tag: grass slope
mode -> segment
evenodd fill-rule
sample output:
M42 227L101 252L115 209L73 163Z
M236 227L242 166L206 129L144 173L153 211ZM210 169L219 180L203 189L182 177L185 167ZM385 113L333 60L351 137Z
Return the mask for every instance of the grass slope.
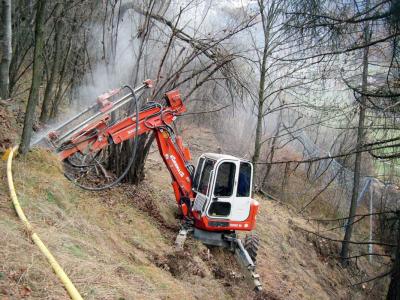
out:
M350 271L342 271L336 261L327 257L333 246L299 231L296 225L313 230L312 225L297 217L290 209L279 203L260 199L261 207L257 228L262 244L259 255L258 268L265 290L262 294L252 293L252 286L244 278L232 255L223 249L209 249L193 239L188 239L184 252L174 252L172 246L178 229L175 200L169 183L170 179L157 153L153 153L149 159L145 181L139 186L122 185L109 191L99 193L83 191L64 178L60 164L52 154L43 150L34 150L25 157L18 157L14 164L14 178L18 196L27 216L42 239L65 270L85 299L313 299L379 298L381 291L372 293L373 285L349 287ZM5 164L2 164L0 190L0 299L68 299L68 296L46 261L35 246L29 240L13 209L8 193L5 175Z

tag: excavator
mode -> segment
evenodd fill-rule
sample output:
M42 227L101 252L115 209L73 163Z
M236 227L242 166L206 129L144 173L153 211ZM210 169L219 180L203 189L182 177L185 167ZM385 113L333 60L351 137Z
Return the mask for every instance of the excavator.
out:
M177 89L167 92L161 101L148 101L139 108L138 95L153 85L152 80L145 80L139 87L133 88L126 86L107 92L98 97L95 103L61 124L46 135L45 140L57 153L63 162L66 177L82 188L95 191L110 188L123 180L134 162L140 136L147 133L153 133L162 159L172 178L172 187L181 217L181 227L175 241L175 247L182 250L188 233L206 245L224 247L233 252L257 291L263 290L259 276L256 272L256 259L259 242L257 235L250 233L242 240L237 236L239 231L251 232L255 226L259 203L252 196L253 166L249 161L229 155L216 153L204 153L199 157L196 168L190 163L191 157L190 151L184 145L181 137L175 134L172 126L177 117L185 113L186 108ZM110 172L110 156L113 151L121 150L122 143L129 140L132 154L125 170L117 177Z

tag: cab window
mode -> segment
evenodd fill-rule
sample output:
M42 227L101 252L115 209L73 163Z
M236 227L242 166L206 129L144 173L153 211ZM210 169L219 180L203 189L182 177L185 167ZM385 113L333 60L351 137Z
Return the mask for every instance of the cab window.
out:
M227 197L232 196L233 192L235 178L236 166L234 163L230 162L222 162L224 163L220 164L218 169L214 192L214 196L221 197Z
M200 158L195 174L193 182L193 188L194 190L198 190L199 183L200 179L201 172L203 167L204 160L205 160L204 158Z
M210 182L210 175L212 170L213 170L215 162L211 160L206 160L204 164L203 170L201 175L199 185L198 192L203 193L201 194L207 195L208 190Z
M250 196L251 182L251 177L252 169L250 164L245 162L241 162L240 165L238 183L237 193L236 197L248 197Z

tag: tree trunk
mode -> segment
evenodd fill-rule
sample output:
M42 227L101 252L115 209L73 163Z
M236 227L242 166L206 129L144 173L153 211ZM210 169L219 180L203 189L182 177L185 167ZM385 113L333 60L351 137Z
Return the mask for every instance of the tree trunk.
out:
M359 193L360 172L362 153L360 150L362 149L364 141L364 127L366 104L367 97L363 94L360 98L360 110L358 126L356 151L357 151L355 159L354 172L353 187L351 201L347 226L345 228L345 235L342 244L341 255L341 261L343 266L346 266L348 262L347 259L349 255L349 242L351 239L353 227L356 211L357 201ZM362 85L362 92L366 92L368 83L368 61L369 47L365 47L363 50L363 62ZM369 27L367 23L364 30L364 40L367 45L369 38ZM367 8L369 5L367 2Z
M263 123L263 109L265 89L266 68L268 45L266 26L265 8L263 2L264 1L259 1L259 9L262 17L262 21L264 32L264 46L262 60L260 63L260 77L258 95L257 120L255 140L254 151L253 158L252 159L253 163L257 163L259 159L261 147L261 139Z
M128 174L128 179L130 183L136 184L140 183L145 177L144 168L147 157L149 153L150 148L155 138L155 134L149 134L151 135L146 135L145 140L139 142L137 151L136 152L136 156L135 161L133 166Z
M35 30L35 45L33 61L33 66L31 87L24 120L24 124L20 146L20 151L23 155L28 151L32 134L32 128L34 121L35 113L35 109L37 105L38 101L38 97L42 74L43 59L44 37L44 24L45 6L46 0L38 0L37 5L36 19Z
M277 120L278 123L270 144L270 150L269 157L266 158L270 161L269 162L266 167L266 171L265 171L263 179L261 183L261 187L265 187L271 170L272 168L272 164L275 152L276 143L280 132L281 125L280 125L282 113L280 113L280 117L278 121Z
M265 94L265 83L267 70L266 69L267 60L269 45L270 24L265 14L265 6L262 0L258 2L259 6L260 13L262 18L262 22L264 33L264 46L263 53L260 64L260 78L258 94L257 120L254 147L254 153L252 159L254 166L255 180L259 174L259 168L257 164L259 160L260 156L261 148L262 144L261 143L262 132L263 126ZM257 184L257 180L253 181Z
M7 99L9 96L9 74L10 64L12 56L12 33L11 26L12 28L11 15L11 0L2 0L1 3L1 50L0 73L0 97L3 99Z
M257 110L257 120L255 137L254 152L252 160L255 165L259 160L261 149L261 140L263 124L263 106L264 102L265 101L261 100L259 100ZM264 95L264 89L263 88L264 84L260 82L259 93L259 97L260 99L261 96L263 100ZM265 81L265 76L261 76L260 80Z
M391 279L387 295L387 300L400 300L400 211L398 212L397 213L397 244L395 258L394 264L392 268Z
M50 119L53 119L57 117L65 91L68 89L68 85L63 89L64 84L67 71L67 63L69 60L72 45L70 41L69 44L67 48L65 56L63 58L64 61L60 73L57 89L57 91L52 102L52 105L50 115Z
M50 111L53 98L54 94L54 88L57 76L59 72L59 68L61 60L62 54L61 47L63 28L63 22L60 16L61 8L61 4L59 3L55 7L56 13L59 17L56 23L55 27L54 46L53 62L49 79L47 83L44 95L41 111L40 117L40 121L44 123L50 119Z

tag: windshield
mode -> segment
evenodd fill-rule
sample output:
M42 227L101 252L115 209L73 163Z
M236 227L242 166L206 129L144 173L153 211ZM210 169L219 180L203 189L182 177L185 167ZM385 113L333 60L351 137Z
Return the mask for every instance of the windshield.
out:
M193 188L194 190L198 190L199 180L200 182L200 177L204 161L204 158L200 158L195 174L195 176L193 182Z
M217 176L215 184L214 195L220 197L228 197L232 195L233 191L235 176L236 166L234 163L230 162L223 162L219 167L218 169Z
M203 170L202 172L198 190L201 193L205 195L207 195L208 190L210 182L210 174L214 167L215 161L210 160L206 160L204 164Z

